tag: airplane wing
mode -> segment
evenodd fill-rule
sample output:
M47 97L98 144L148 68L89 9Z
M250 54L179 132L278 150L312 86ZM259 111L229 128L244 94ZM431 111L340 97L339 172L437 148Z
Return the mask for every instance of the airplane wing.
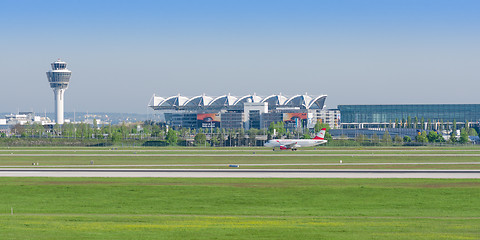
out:
M285 143L282 147L286 149L290 149L296 146L297 142L291 142L293 143L286 144Z

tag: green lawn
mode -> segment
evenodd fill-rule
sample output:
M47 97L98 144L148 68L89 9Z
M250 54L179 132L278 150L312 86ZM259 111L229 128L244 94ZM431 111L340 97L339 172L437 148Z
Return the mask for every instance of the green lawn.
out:
M223 166L203 166L199 167L191 166L173 167L177 168L225 168L230 164L240 164L244 168L337 168L341 169L350 168L401 169L480 169L480 164L434 165L386 165L382 164L358 166L346 165L350 163L438 163L465 162L480 163L479 150L469 149L462 150L451 148L445 149L439 148L435 150L431 148L410 148L402 147L381 149L377 148L361 148L357 149L349 148L320 148L316 150L284 151L273 151L262 148L225 148L214 150L210 148L205 149L197 148L139 148L135 150L129 149L112 150L111 148L49 148L34 147L30 148L0 149L0 167L17 166L32 166L32 163L39 163L41 167L56 165L66 166L73 165L90 165L91 161L96 165L154 165L177 164L219 164ZM335 166L303 166L299 165L285 166L244 166L246 164L333 164L341 161L346 164ZM426 154L447 154L443 156L430 156ZM412 154L407 156L402 154Z
M480 180L404 179L193 179L157 178L0 178L0 238L7 239L220 239L228 238L233 239L478 239L480 234ZM10 215L11 206L14 210L14 216Z
M376 155L362 156L265 156L252 154L252 156L144 156L140 155L130 156L87 156L83 155L69 156L0 156L0 166L30 165L34 162L39 162L41 166L54 165L89 165L91 160L98 165L131 165L160 164L228 164L281 163L339 163L340 159L344 163L424 163L435 162L439 163L444 162L480 162L480 157L474 156L440 156L436 157L428 156L380 156Z

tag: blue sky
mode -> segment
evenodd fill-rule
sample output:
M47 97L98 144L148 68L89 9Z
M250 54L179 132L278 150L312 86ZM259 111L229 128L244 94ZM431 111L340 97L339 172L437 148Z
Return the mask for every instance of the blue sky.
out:
M146 112L146 106L153 93L163 96L177 95L194 96L204 93L214 96L225 94L242 95L253 93L263 96L280 93L288 96L307 92L312 95L328 94L326 105L334 109L338 104L415 103L477 103L480 74L480 1L474 1L233 1L7 1L0 1L0 76L2 87L0 98L0 112L32 111L53 112L53 93L49 86L45 75L50 63L59 58L66 61L72 73L71 84L65 95L65 111Z

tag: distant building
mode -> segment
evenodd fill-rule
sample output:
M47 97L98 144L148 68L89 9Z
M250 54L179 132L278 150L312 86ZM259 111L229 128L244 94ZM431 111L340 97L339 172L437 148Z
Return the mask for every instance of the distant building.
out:
M340 118L341 114L339 109L327 109L323 111L322 111L318 114L317 115L317 121L319 121L322 123L328 124L331 127L329 128L335 129L340 127Z
M52 121L47 117L36 116L35 113L31 112L20 112L17 114L13 114L5 115L5 119L0 119L0 125L6 125L11 126L19 124L19 125L32 124L34 123L42 125L47 125L52 124Z

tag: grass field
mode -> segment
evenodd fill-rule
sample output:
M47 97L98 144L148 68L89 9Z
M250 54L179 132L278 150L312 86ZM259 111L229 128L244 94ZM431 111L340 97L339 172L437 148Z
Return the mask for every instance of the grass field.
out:
M480 169L480 148L467 148L463 149L453 148L411 148L401 147L391 148L364 148L360 149L348 148L324 148L301 150L295 152L289 151L273 151L262 148L219 149L179 148L150 148L128 149L94 148L9 148L0 150L0 167L19 166L32 166L32 163L39 163L41 167L54 166L88 166L93 167L98 166L123 167L118 165L125 165L129 168L173 168L168 166L139 166L143 165L167 165L171 164L196 165L215 164L219 166L174 166L174 168L227 168L229 164L239 164L243 168L332 168L343 169L347 168L402 169ZM245 164L299 164L284 166L275 165L257 166L249 166ZM376 165L349 165L360 163L379 163ZM409 165L397 165L388 163L413 163ZM304 164L330 164L322 166ZM92 160L94 165L89 166ZM343 164L338 164L341 160Z
M258 239L480 239L480 179L283 179L121 178L15 178L5 177L0 179L0 239ZM175 166L174 168L226 168L228 164L240 164L240 168L305 168L432 169L480 169L480 148L465 147L451 148L324 148L276 152L263 148L208 149L188 148L4 148L0 149L0 167L22 166L27 167L41 167L58 166L85 167L129 165L128 168L173 168L167 166L143 166L139 165L194 164L219 164L219 166ZM294 164L284 165L248 166L243 164ZM41 166L31 166L32 162L38 162ZM394 166L388 163L409 163ZM326 165L301 165L297 164L330 164Z
M388 179L195 179L143 178L139 179L101 178L0 178L0 238L5 239L220 239L228 238L233 239L480 239L480 180ZM13 206L14 214L9 213Z

